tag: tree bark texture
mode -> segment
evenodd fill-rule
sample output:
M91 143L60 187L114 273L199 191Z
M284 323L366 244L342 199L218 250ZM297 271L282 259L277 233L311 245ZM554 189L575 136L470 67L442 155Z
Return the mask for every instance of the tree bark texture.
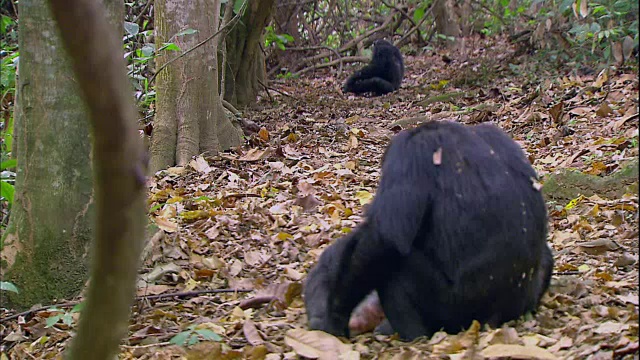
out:
M145 220L145 163L141 140L137 132L136 112L123 58L121 40L124 3L120 0L107 0L109 7L118 9L120 16L120 25L109 24L105 17L104 5L92 0L50 0L53 12L61 31L62 37L71 57L74 70L90 111L93 137L96 220L91 277L86 306L80 319L79 330L72 343L69 359L111 360L118 351L119 342L126 333L130 306L134 295L138 261L142 248Z
M212 39L188 54L173 62L162 70L156 77L157 108L151 142L151 170L155 171L174 165L185 165L195 156L201 153L213 154L240 144L242 140L242 131L227 118L219 96L218 83L217 41ZM172 42L179 46L182 51L187 51L213 35L219 22L220 2L201 0L158 0L155 4L155 28L157 44ZM157 70L178 55L174 52L163 52L157 58ZM196 29L197 33L174 37L177 33L187 29Z
M461 30L458 17L455 10L456 6L456 0L436 0L434 7L434 13L436 28L439 33L448 36L456 38L460 37L461 33Z
M45 0L24 0L19 3L20 20L19 25L20 73L17 91L20 103L15 114L16 157L17 161L16 190L9 224L4 239L2 254L3 280L14 282L20 290L19 294L8 294L2 306L17 308L26 308L38 303L49 303L53 300L73 297L81 290L88 277L89 250L94 210L92 186L88 113L82 99L53 19Z
M244 107L254 103L258 92L262 86L260 82L265 85L265 70L264 55L260 47L262 33L270 18L274 5L275 0L256 0L249 2L247 9L241 20L228 35L226 40L227 48L227 72L225 88L225 99L236 107Z

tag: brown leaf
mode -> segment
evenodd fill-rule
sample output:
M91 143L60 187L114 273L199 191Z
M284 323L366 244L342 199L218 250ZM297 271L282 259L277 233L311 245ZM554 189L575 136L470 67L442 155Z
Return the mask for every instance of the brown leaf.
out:
M613 113L613 111L610 107L607 102L603 102L600 106L596 111L596 114L601 117L605 117Z
M619 267L623 267L627 266L632 265L637 261L636 257L626 252L619 257L615 260L614 265L614 266Z
M598 75L592 86L596 88L599 89L608 81L608 73L607 69L603 69Z
M268 141L270 136L269 132L268 131L265 127L262 127L258 133L258 137L262 140L264 141Z
M508 344L495 344L497 345L492 345L486 348L482 351L482 355L490 359L514 358L515 359L556 360L557 357L545 349L535 346L527 346Z
M559 102L553 106L549 109L549 113L553 121L558 124L561 123L563 115L564 115L564 104L563 102Z
M593 331L597 334L609 334L620 333L620 332L629 328L629 325L620 323L618 322L611 321L607 321L607 322L600 324L600 326Z
M586 0L580 0L580 14L582 17L583 18L587 17L589 12L588 11L588 1Z
M338 359L352 352L351 346L343 343L337 338L331 335L321 331L309 331L301 329L293 329L287 331L285 335L285 344L291 347L297 354L311 359L328 360L333 360Z
M298 196L294 202L294 205L301 206L305 212L313 212L318 206L322 204L322 202L316 199L314 195L309 195L305 196Z
M192 159L189 164L192 168L199 172L205 173L206 174L212 171L212 169L209 165L207 161L201 155L196 158L197 159Z
M580 252L584 252L589 254L594 255L602 254L608 251L614 251L619 249L621 247L615 241L608 239L600 239L592 241L578 244L578 248Z
M260 150L256 148L252 148L245 154L241 156L238 160L243 161L249 161L249 162L261 160L267 157L270 153L270 149L268 149Z
M630 36L626 36L623 40L622 46L622 50L625 61L631 58L634 46L633 41L633 40Z
M244 321L243 328L243 332L247 340L251 345L256 346L261 345L265 342L260 335L257 328L255 324L252 320L248 319Z
M612 53L614 58L618 64L622 64L624 62L623 47L622 43L621 41L617 41L612 44Z
M175 222L166 218L158 216L159 217L155 217L155 221L157 226L164 231L168 233L172 233L177 231L178 229L178 223Z

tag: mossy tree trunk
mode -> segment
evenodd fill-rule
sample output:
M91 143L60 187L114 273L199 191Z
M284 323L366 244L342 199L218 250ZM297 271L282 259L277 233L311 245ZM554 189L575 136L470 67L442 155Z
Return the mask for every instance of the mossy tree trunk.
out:
M185 165L195 156L202 153L213 154L240 144L242 140L242 132L237 124L232 123L226 116L219 94L218 82L217 37L206 42L189 53L160 70L169 61L179 55L174 52L163 52L157 59L157 67L160 71L156 79L157 108L151 142L151 158L150 167L153 172L174 165ZM218 30L221 1L195 0L156 0L155 5L155 28L157 44L172 42L179 46L182 51L187 51L209 38ZM195 29L196 33L174 37L180 32L188 29Z
M49 303L53 300L69 298L78 294L88 278L89 251L94 213L92 183L91 150L87 110L81 97L55 23L45 0L20 0L19 42L20 54L18 92L20 104L15 115L16 157L17 161L16 192L2 251L2 280L14 283L20 290L19 294L8 294L3 306L15 308L26 308L38 303ZM105 1L112 20L122 26L124 7L120 1Z
M225 99L237 107L244 107L255 102L258 91L263 87L260 83L265 84L265 70L264 55L260 46L264 29L268 23L274 6L274 0L255 0L249 2L245 13L226 38L227 50L227 61L225 87Z

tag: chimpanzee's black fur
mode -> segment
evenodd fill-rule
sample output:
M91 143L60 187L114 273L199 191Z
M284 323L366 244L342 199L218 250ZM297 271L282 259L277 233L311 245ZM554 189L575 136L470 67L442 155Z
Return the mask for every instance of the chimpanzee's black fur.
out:
M389 42L384 40L377 40L373 46L373 53L371 61L369 64L349 77L344 86L343 91L357 94L372 93L376 95L380 95L395 91L399 88L404 74L404 63L399 49Z
M353 309L372 291L377 291L390 327L406 339L432 334L441 329L455 333L469 326L474 319L496 326L536 309L543 294L548 287L553 266L553 257L546 242L547 218L545 203L539 190L533 184L537 176L521 149L510 137L492 125L467 126L449 122L432 122L399 134L393 140L384 158L379 189L366 214L366 221L345 237L337 241L326 249L309 275L305 287L304 296L310 327L341 336L348 336L348 322Z

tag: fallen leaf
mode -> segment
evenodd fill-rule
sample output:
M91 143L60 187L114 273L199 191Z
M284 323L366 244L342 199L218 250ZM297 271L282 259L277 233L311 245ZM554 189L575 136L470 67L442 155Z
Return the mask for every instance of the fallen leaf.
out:
M492 345L484 349L481 353L484 356L488 358L504 358L525 359L548 360L555 360L557 357L545 349L535 346L528 346L508 344L495 344L497 345Z
M615 241L608 239L599 239L592 241L578 244L578 252L584 252L591 255L599 255L604 253L608 251L614 251L619 249L621 247Z
M264 341L260 335L257 328L255 324L251 319L246 319L243 325L243 332L247 340L251 345L255 346L262 345Z
M178 229L178 223L163 217L155 217L155 222L158 227L164 231L168 233L172 233L177 231Z
M594 331L595 333L600 334L611 334L618 333L629 328L629 325L611 321L607 321L607 322L600 324Z
M624 295L617 295L616 298L626 303L632 304L638 306L639 304L639 299L638 295L634 295L630 293L628 293Z
M199 172L205 173L206 174L212 171L212 169L204 158L200 154L196 159L192 159L189 164L192 168Z
M297 354L311 359L328 360L334 360L339 359L343 354L347 354L352 351L351 346L343 343L339 339L334 336L321 331L309 331L301 329L293 329L287 331L285 335L285 344L291 347Z
M361 191L357 191L355 195L355 198L359 200L360 205L364 205L369 203L371 202L373 198L373 194L365 190Z
M630 254L626 252L619 257L615 260L614 265L614 266L619 267L623 267L627 266L632 265L637 261L637 258L631 254Z
M603 102L600 106L596 111L596 114L601 117L605 117L613 113L613 111L610 107L607 102Z
M269 139L269 133L267 129L263 127L259 130L258 134L259 138L264 141L268 141Z

